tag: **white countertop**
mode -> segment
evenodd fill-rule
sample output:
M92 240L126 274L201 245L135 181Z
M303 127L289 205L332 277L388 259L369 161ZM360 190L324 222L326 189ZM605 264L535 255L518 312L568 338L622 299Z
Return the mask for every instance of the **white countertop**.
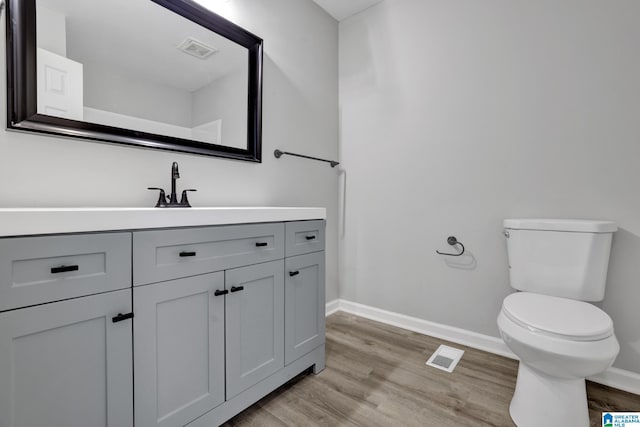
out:
M271 222L326 219L326 208L274 207L212 207L210 208L10 208L0 209L0 237L47 234L140 229L195 226Z

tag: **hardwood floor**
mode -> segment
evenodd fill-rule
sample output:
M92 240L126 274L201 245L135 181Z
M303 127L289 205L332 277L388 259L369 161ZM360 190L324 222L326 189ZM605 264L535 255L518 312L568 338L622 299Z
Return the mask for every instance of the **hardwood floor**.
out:
M339 312L327 318L327 354L326 369L318 375L309 374L301 375L229 421L225 426L449 426L514 426L507 411L515 384L518 362L510 359L347 314ZM601 426L601 411L640 411L640 396L588 382L591 426ZM447 373L425 365L425 361L443 343L465 350L465 354L453 373Z

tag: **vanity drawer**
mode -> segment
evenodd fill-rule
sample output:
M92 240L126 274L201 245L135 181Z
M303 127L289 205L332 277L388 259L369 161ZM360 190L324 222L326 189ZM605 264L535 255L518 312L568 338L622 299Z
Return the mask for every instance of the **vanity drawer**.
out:
M131 286L131 233L97 233L93 234L12 238L0 239L0 311L126 288Z
M286 223L286 255L287 257L325 250L325 220L315 220L313 221L304 221L290 222Z
M141 285L201 274L284 258L284 223L268 223L231 226L223 226L146 231L134 232L133 239L134 286Z

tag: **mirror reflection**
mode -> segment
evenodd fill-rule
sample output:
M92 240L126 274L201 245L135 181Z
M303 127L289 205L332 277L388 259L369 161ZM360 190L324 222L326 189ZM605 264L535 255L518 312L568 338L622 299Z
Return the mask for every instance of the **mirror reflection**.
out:
M248 50L152 2L139 0L36 0L37 68L37 112L47 115L243 149L247 148L248 76Z

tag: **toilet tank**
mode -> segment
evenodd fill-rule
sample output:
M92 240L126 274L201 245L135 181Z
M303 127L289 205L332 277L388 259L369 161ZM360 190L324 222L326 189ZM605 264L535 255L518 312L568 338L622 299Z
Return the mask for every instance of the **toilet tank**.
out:
M553 219L505 219L504 224L508 255L511 287L519 290L585 301L601 301L604 297L608 265L613 232L617 231L616 223L610 221Z

